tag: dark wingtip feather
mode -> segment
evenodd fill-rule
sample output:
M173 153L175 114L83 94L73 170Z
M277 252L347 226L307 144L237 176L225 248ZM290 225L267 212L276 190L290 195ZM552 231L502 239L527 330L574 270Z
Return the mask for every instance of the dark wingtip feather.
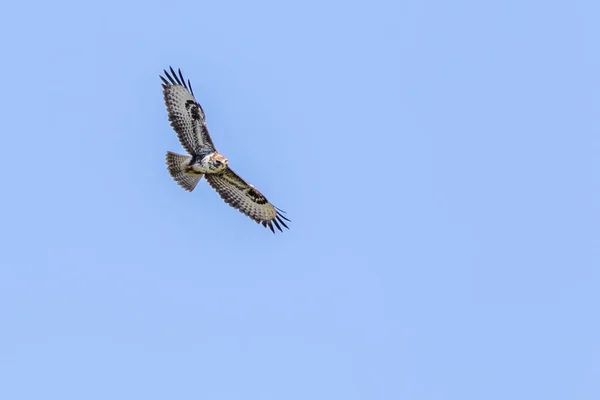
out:
M283 215L279 213L278 212L278 216L282 218L283 219L284 219L289 222L290 222L292 221Z
M172 75L177 83L178 84L182 86L183 86L181 82L180 82L178 77L172 66L171 65L170 70L172 74Z
M170 74L165 70L163 70L170 83L166 83L169 85L173 85L177 84L176 82Z
M278 214L276 218L285 228L287 228L289 231L289 228L281 218Z
M277 229L281 232L283 232L277 220L275 219L271 221L275 224L275 225Z
M273 225L270 221L267 225L273 233L275 233L274 230Z
M283 210L275 206L273 206L277 211L277 217L279 218L283 218L285 220L289 222L291 222L292 221L283 215L287 213ZM280 219L278 220L283 223L284 222ZM285 224L284 225L285 227Z
M163 71L166 78L161 75L159 75L161 79L164 83L163 87L168 86L178 85L182 86L187 89L193 95L194 95L190 80L188 78L187 83L183 76L181 69L179 68L177 73L170 65L170 73L165 68Z
M187 90L188 88L186 84L185 79L184 80L183 75L181 70L179 67L178 71L180 79L181 78L182 84Z

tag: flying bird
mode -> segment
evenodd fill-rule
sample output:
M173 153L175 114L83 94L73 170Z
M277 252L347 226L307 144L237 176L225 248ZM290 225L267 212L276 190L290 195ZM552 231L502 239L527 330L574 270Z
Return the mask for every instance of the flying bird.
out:
M170 72L163 70L166 78L161 75L163 94L170 124L177 134L180 142L189 155L182 155L168 151L166 155L166 162L168 170L173 179L184 189L191 193L203 176L212 188L216 190L223 200L232 207L238 210L256 222L268 227L274 233L274 227L283 232L282 227L289 229L284 220L290 222L284 215L284 211L271 204L262 193L235 173L228 165L228 159L217 151L207 129L204 111L199 103L195 99L190 81L186 82L180 69L176 72L170 66Z

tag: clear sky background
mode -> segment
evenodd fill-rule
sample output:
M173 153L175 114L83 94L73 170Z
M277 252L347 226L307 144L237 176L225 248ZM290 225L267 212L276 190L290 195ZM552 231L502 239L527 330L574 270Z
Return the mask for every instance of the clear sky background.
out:
M272 1L199 1L7 2L0 16L2 129L0 263L0 398L9 400L318 399L420 399L600 399L600 161L600 56L598 51L600 4L596 1ZM204 109L215 144L238 173L259 188L273 203L289 213L291 230L275 235L229 207L203 181L191 195L173 183L163 162L166 150L183 151L167 121L158 75L169 66L182 67Z

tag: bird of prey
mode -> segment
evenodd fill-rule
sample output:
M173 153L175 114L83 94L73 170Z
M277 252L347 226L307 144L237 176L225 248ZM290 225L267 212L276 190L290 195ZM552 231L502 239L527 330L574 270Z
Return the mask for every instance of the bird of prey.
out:
M169 120L172 127L176 132L180 142L190 156L182 155L168 151L166 155L166 162L168 170L173 179L184 189L190 192L194 190L203 175L209 184L221 197L226 203L235 208L256 222L268 227L274 233L274 226L283 233L282 226L289 229L284 221L291 221L283 215L284 211L271 204L262 193L235 173L228 165L228 159L217 151L207 129L204 112L200 104L195 99L190 81L186 82L180 69L176 72L170 66L170 72L163 70L166 77L161 76L164 100L166 105Z

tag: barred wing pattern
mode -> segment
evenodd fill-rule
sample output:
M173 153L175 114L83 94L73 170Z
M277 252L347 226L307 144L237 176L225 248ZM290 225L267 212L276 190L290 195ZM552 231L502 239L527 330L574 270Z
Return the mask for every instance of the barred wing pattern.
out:
M265 227L269 227L274 234L274 225L278 230L283 232L281 226L289 229L284 221L291 221L281 214L285 212L271 204L259 191L240 177L228 167L222 174L206 174L205 177L210 186L214 188L225 202L258 223L260 223Z
M185 173L184 166L188 164L192 157L182 155L168 151L166 155L166 163L170 174L175 181L184 189L189 192L193 191L197 184L199 182L203 175L189 175Z
M185 81L179 68L177 75L171 66L171 75L168 71L164 70L165 77L161 76L164 100L168 113L168 117L172 127L176 132L182 145L190 155L205 155L214 152L215 148L206 126L204 111L201 106L196 100L194 96L190 81Z

